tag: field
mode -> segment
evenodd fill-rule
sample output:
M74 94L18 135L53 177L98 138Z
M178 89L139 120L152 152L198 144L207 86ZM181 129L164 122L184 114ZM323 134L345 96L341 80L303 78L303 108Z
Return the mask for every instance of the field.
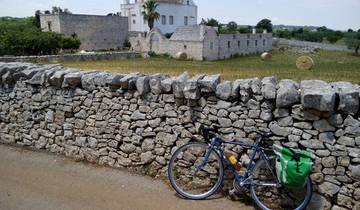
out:
M308 79L319 79L329 81L349 81L360 84L360 57L351 55L350 53L342 52L321 51L318 53L309 55L314 59L315 63L314 69L309 71L302 71L297 69L295 65L295 60L301 55L289 52L281 52L276 50L272 52L273 58L271 61L262 61L258 55L252 55L217 61L180 61L164 57L158 56L147 59L137 58L139 59L109 61L65 62L64 65L68 67L80 68L86 70L90 69L101 70L112 72L126 73L131 72L139 72L147 74L163 73L171 75L178 75L186 71L192 75L199 74L221 74L223 79L228 80L233 80L242 78L246 78L271 76L275 76L280 79L292 79L298 81Z

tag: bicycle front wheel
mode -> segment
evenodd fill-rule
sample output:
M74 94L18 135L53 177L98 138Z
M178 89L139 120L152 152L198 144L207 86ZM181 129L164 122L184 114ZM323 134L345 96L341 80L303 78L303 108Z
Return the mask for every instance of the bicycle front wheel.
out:
M253 199L259 208L263 210L271 210L282 209L289 210L302 210L306 208L310 201L312 196L312 183L309 177L306 184L303 188L288 188L283 186L279 186L276 175L275 162L276 164L276 157L272 157L269 161L261 160L257 162L252 171L252 175L251 194Z
M210 150L209 146L208 144L196 142L197 143L190 143L183 146L176 150L169 163L168 170L168 176L172 186L176 191L177 193L186 198L196 200L204 199L214 194L218 190L222 183L224 175L222 160L219 155L215 150Z

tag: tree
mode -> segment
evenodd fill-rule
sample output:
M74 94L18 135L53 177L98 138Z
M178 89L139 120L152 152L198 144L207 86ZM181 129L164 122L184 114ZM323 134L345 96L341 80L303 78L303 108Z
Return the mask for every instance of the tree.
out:
M144 11L142 11L142 15L144 16L144 19L148 21L148 25L151 31L152 28L153 30L154 24L154 22L160 18L160 15L156 10L158 6L158 5L155 0L147 0L142 7L143 7Z
M353 29L349 28L351 29L348 29L349 34L350 33L354 32Z
M359 32L360 34L360 30L359 28L357 32Z
M358 55L359 55L360 43L360 33L350 33L350 35L349 33L345 39L345 42L349 49L353 49L355 50L355 54Z
M54 14L72 14L70 10L66 8L64 9L60 8L62 7L53 6L52 9L51 13Z
M246 27L240 27L238 30L238 32L243 34L246 33L251 33L252 29L252 27L250 26Z
M335 43L342 38L343 38L343 33L340 31L329 31L326 36L326 39L331 43Z
M228 23L227 26L227 30L232 33L234 33L238 30L238 26L236 22L232 21Z
M267 30L268 32L272 32L273 24L272 25L271 20L267 19L261 19L263 20L259 21L255 27L258 30Z
M316 31L321 32L326 32L330 30L325 26L323 26L316 29L318 30Z
M33 25L38 28L40 28L41 27L40 22L40 15L42 14L40 10L37 10L35 13L35 17L33 21Z
M210 26L215 27L219 27L220 24L219 21L213 18L212 18L205 20L206 19L202 19L201 24L202 25Z

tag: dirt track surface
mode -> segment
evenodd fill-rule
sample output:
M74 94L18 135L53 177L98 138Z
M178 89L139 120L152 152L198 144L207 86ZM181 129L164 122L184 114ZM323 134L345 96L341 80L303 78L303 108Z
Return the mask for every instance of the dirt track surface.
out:
M197 210L218 210L222 209L231 210L249 210L254 208L245 206L239 202L232 202L224 198L215 199L203 201L192 201L179 198L164 182L118 170L94 166L82 163L77 163L66 158L44 153L35 152L7 146L0 144L0 210L111 210L188 210L192 209Z

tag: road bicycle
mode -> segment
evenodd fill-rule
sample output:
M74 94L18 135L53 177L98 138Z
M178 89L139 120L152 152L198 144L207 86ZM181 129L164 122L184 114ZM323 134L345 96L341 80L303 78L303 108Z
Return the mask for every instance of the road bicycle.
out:
M236 191L245 190L249 191L253 200L258 207L263 210L276 209L290 209L301 210L307 208L312 196L312 182L309 176L303 188L289 188L285 187L278 181L275 166L277 159L271 148L272 144L270 138L273 134L270 132L263 132L257 131L257 137L255 143L252 145L237 141L224 141L218 134L218 128L208 128L200 125L199 132L204 138L206 142L191 142L177 149L172 156L168 166L168 176L172 186L178 194L188 199L197 200L205 199L211 196L219 190L223 183L224 179L224 169L229 168L234 177L233 184ZM250 161L244 167L244 172L240 173L233 164L226 156L226 145L238 146L244 150L250 150Z

